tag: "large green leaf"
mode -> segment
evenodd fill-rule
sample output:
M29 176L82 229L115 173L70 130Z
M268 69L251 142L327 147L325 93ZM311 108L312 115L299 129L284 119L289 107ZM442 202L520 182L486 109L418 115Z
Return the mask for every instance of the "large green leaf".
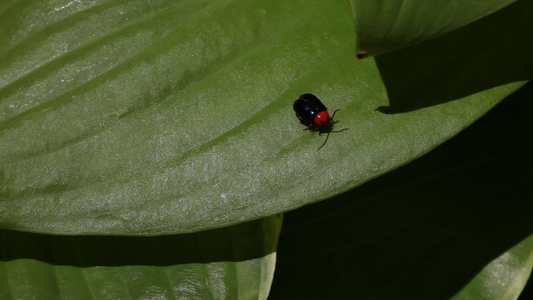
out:
M399 1L377 0L349 0L355 24L357 39L357 54L363 56L385 53L433 38L454 30L496 11L507 5L517 1L517 0L476 1L446 0L405 0Z
M526 78L520 74L493 81L495 73L478 71L475 86L468 82L458 85L454 77L446 76L448 69L460 69L487 49L473 47L449 56L456 59L444 65L434 61L443 40L437 39L422 53L408 49L382 61L366 60L353 63L353 30L348 6L345 2L305 1L269 1L260 3L242 0L204 1L107 1L75 2L59 1L14 1L0 7L0 139L0 227L7 229L62 234L88 234L152 235L194 231L229 225L286 211L341 193L414 159L456 134L521 85ZM292 103L301 93L314 92L332 109L340 108L336 129L345 131L331 134L326 145L317 151L326 137L303 131L292 110ZM409 96L413 85L388 87L395 76L414 81L435 65L433 81L437 78L440 85L422 84L416 88L417 109L403 114L385 114L375 109L390 104L387 94ZM512 25L524 9L511 5L489 24L505 20ZM501 52L488 55L497 61ZM497 64L498 72L509 66Z
M226 228L190 234L153 237L90 237L52 236L6 231L0 231L0 299L159 299L267 299L274 271L277 242L282 217L271 217Z

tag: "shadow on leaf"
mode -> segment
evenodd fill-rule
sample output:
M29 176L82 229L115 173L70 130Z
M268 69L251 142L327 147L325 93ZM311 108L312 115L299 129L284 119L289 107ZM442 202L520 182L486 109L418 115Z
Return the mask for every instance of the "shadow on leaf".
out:
M28 233L5 230L0 231L0 236L3 246L0 253L0 263L20 259L31 259L54 265L62 265L78 267L111 266L130 266L134 265L153 266L166 266L195 263L225 262L229 261L236 262L249 260L263 257L276 251L277 229L281 221L281 216L272 217L240 224L228 227L187 234L149 237L91 236L60 236ZM265 238L250 238L263 236Z

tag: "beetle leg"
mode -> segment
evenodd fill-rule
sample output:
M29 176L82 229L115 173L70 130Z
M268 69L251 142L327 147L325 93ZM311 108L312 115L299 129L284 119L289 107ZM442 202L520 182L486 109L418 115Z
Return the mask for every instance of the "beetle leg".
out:
M328 133L326 138L324 142L317 150L318 151L325 145L329 138L329 134L331 133Z

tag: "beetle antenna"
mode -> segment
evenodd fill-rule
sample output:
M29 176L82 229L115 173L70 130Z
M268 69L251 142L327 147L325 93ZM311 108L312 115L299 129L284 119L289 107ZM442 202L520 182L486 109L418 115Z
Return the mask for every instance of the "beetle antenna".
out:
M331 118L331 122L333 123L337 123L340 121L334 121L335 114L339 111L340 111L340 109L336 109L338 110L335 110Z

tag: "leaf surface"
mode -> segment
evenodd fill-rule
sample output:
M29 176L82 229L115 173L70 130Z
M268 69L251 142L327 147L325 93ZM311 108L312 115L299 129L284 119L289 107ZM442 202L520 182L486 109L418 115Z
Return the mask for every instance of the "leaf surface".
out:
M426 62L434 58L443 40L437 39L422 52L413 47L380 59L353 62L353 31L348 4L317 1L271 1L257 4L242 0L204 1L118 1L58 2L23 1L0 7L4 26L0 26L0 164L0 226L6 229L61 234L155 235L191 232L234 224L284 212L339 194L415 159L461 131L523 83L530 58L496 82L494 72L476 71L481 85L460 84L447 73L451 66L433 59L438 86L426 81L415 87L390 84L397 79L411 82L425 78ZM316 94L330 110L341 109L334 129L341 132L326 136L304 131L291 109L294 101L302 93ZM402 98L415 99L418 106L401 114L376 110ZM458 71L483 50L473 47L455 55L452 64ZM523 9L506 10L502 18L512 23ZM496 65L497 72L509 65Z

